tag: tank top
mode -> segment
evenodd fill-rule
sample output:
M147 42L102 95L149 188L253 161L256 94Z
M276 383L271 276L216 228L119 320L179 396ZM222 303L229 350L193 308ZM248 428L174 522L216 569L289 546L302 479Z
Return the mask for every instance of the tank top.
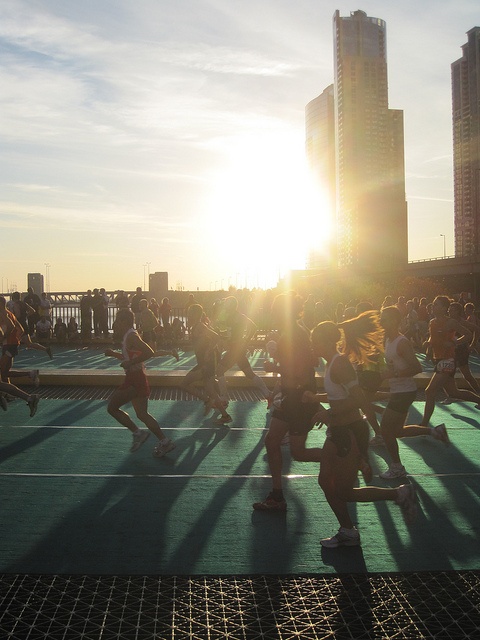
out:
M134 334L138 335L135 329L131 328L125 334L123 338L122 345L122 353L125 360L131 360L137 356L141 355L141 351L137 350L127 349L127 340L129 335ZM127 372L140 371L145 371L145 367L143 362L130 366Z
M400 335L391 341L387 337L385 344L385 357L388 367L392 369L396 373L400 373L404 371L408 368L407 364L404 359L397 352L398 344L403 340L407 340L406 336ZM409 376L410 377L389 378L389 383L390 389L392 393L401 393L415 391L417 390L416 383L413 377Z
M430 323L429 327L430 335L430 342L433 352L433 358L436 360L441 360L454 358L455 350L454 337L455 339L455 330L445 328L449 318L433 318ZM449 342L453 344L446 346L444 342Z
M331 368L333 364L337 358L342 357L340 353L337 353L327 365L325 370L324 383L324 388L327 395L329 401L343 400L349 398L349 392L345 385L333 382L331 378Z

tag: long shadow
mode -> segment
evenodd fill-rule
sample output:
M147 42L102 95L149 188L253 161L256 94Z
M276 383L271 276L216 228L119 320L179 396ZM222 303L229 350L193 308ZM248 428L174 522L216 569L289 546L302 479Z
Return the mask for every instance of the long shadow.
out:
M437 504L422 487L421 476L410 476L409 481L415 484L419 503L419 514L417 522L408 529L417 564L413 568L417 570L428 569L446 570L455 568L455 563L470 563L474 560L476 565L480 565L480 556L477 535L460 531L456 523L447 516L448 506L442 502ZM402 445L415 452L436 478L444 487L448 495L448 502L461 512L461 520L469 523L468 530L472 532L478 531L480 527L480 520L477 497L480 492L480 479L477 478L480 468L452 444L448 448L431 438L403 438ZM388 533L387 540L390 549L400 569L411 569L411 559L404 554L404 548L390 512L383 503L375 503L383 526ZM390 482L384 480L382 486L397 486L403 483L403 479ZM424 533L432 527L442 534L432 537ZM471 424L471 418L458 415L459 419ZM453 477L451 473L461 473L463 478ZM478 423L472 424L478 429ZM414 471L410 463L409 470Z
M113 477L92 479L74 478L41 481L43 499L47 493L51 500L53 511L57 501L74 500L74 507L65 513L40 540L32 533L32 543L28 551L20 558L8 564L5 570L9 572L106 573L114 572L144 574L169 571L177 572L180 566L187 573L193 571L212 530L212 523L246 480L238 482L233 478L222 485L198 516L198 505L192 503L190 513L182 514L183 520L178 530L180 545L170 558L166 557L172 527L176 525L171 516L172 508L194 478L172 478L152 477L160 467L167 470L173 463L173 455L160 461L149 458L147 453L142 457L127 457L118 467ZM190 441L191 448L187 453L190 474L227 434L228 430L216 431L213 436L206 430L198 430ZM239 464L235 473L247 473L259 452L254 450ZM200 448L191 446L192 441L199 438L203 443ZM178 449L182 451L182 442L188 442L189 437L178 439ZM200 544L192 546L192 538Z
M190 567L191 572L195 572L195 568L224 510L236 494L240 492L248 481L245 477L254 464L263 443L259 442L255 448L245 457L233 471L230 478L224 481L214 493L190 526L190 530L185 532L182 539L173 554L169 559L165 567L166 573L175 573L179 566Z

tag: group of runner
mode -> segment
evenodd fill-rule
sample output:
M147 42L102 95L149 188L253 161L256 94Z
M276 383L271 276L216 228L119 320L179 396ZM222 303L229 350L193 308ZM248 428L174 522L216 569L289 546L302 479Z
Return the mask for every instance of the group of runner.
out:
M414 485L408 481L395 488L370 486L372 471L369 460L369 446L385 445L390 457L390 467L379 475L384 479L405 478L408 473L400 460L398 438L428 436L446 444L450 443L445 425L429 426L438 390L443 388L449 397L480 404L480 397L474 389L458 389L454 377L458 360L467 365L469 348L478 338L476 328L457 317L458 308L449 316L451 301L445 295L435 298L426 349L434 364L434 372L425 391L425 411L419 425L405 425L409 410L417 395L417 385L413 377L423 371L411 340L400 332L402 313L394 304L379 311L369 310L342 322L322 321L311 332L302 321L303 300L292 291L275 297L270 320L275 328L275 362L268 361L267 370L280 374L279 400L273 404L265 445L273 488L264 500L253 504L254 510L284 512L287 508L282 486L282 443L288 440L291 455L295 460L320 463L319 484L340 525L337 533L320 541L324 547L354 546L360 544L360 535L348 511L348 502L394 501L400 508L408 525L414 522L418 510ZM210 320L199 303L189 306L187 324L198 364L185 376L184 388L204 402L205 414L218 411L217 423L228 424L232 419L229 413L225 373L236 364L267 399L273 394L253 371L247 357L248 346L257 329L253 321L238 310L237 298L230 296L216 304ZM125 371L125 381L113 393L108 404L109 414L132 433L131 452L136 451L152 433L157 439L153 456L162 457L175 448L175 443L164 434L155 418L148 411L149 386L144 363L156 354L135 328L135 318L131 309L119 309L113 329L122 346L121 351L107 350L104 355L117 358ZM5 299L0 296L0 329L3 342L0 391L26 399L33 416L38 404L38 394L27 394L10 383L11 366L22 335L22 327L5 306ZM389 396L384 409L374 403L375 388L362 388L360 373L370 368L378 372L378 385L388 380ZM313 426L324 424L328 428L323 447L306 447L307 437ZM324 393L318 393L316 386L316 368L319 358L325 360ZM140 429L122 407L132 402L137 418L147 429ZM356 487L359 470L367 486ZM378 411L382 413L381 421L376 420ZM370 427L376 435L370 440Z

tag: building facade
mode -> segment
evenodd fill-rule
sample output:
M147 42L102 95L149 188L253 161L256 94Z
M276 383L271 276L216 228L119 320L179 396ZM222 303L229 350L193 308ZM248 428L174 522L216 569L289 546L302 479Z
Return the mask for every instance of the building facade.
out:
M339 268L356 268L379 271L389 271L404 268L408 262L408 230L405 188L403 111L389 109L386 51L386 23L382 20L368 16L362 11L352 12L349 17L341 17L338 9L334 15L334 85L307 106L306 122L307 156L320 167L319 175L330 182L330 188L334 193L336 244L336 263ZM332 145L329 126L333 126L333 146L335 157L333 176L330 167ZM330 124L330 110L333 110L333 125Z
M453 149L454 171L454 207L455 257L466 257L480 254L480 27L476 27L467 32L467 43L462 46L462 57L451 64L452 86Z
M306 154L308 163L314 178L325 195L325 200L328 209L323 213L329 218L329 228L334 229L336 224L336 196L335 143L335 118L334 85L332 84L325 89L321 94L307 104L305 112ZM332 239L326 251L312 251L308 258L307 267L313 269L325 266L325 253L329 263L337 264L336 242Z

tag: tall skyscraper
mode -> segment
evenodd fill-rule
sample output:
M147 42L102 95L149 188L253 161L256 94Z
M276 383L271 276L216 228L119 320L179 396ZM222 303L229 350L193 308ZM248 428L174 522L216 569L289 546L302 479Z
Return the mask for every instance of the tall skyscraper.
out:
M455 251L456 257L474 256L480 254L480 27L475 27L467 32L468 42L462 46L462 57L451 65L452 85L454 185L454 205Z
M354 267L377 271L388 271L404 267L408 260L407 210L405 190L403 112L389 109L386 52L386 26L383 20L367 16L364 11L356 11L343 18L337 10L334 15L334 124L337 262L339 267ZM307 127L307 150L310 130L315 129L311 122ZM327 149L316 153L320 156L329 154Z
M334 87L332 83L321 94L307 104L305 111L306 150L307 159L314 178L325 195L326 210L322 213L328 218L329 228L335 230L336 208L335 153L335 126ZM324 266L326 260L336 263L336 242L330 242L323 252L313 251L309 257L307 267L314 268Z

